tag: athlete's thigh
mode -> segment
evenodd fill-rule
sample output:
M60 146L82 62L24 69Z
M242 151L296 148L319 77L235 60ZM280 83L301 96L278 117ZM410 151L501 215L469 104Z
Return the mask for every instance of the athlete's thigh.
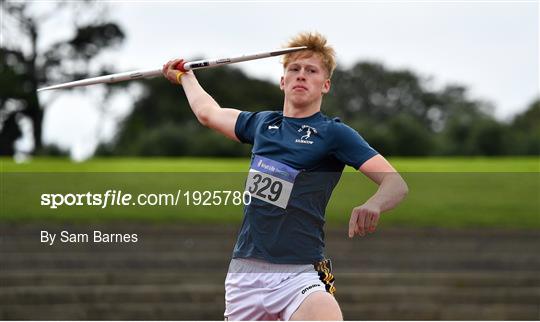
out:
M334 296L327 292L321 291L317 291L310 294L302 303L291 317L290 320L343 320L343 318L339 305L335 299Z

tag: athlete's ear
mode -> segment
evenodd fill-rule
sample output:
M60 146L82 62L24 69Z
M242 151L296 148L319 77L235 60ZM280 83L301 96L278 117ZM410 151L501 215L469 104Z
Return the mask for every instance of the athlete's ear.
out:
M324 83L323 82L322 92L323 94L327 94L330 90L331 86L331 82L330 79L326 79Z
M280 83L280 89L283 90L284 90L284 76L281 76Z

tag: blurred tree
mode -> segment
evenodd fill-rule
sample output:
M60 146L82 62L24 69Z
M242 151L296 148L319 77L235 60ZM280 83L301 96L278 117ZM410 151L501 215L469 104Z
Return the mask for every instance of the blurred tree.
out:
M524 112L515 116L515 117L509 126L510 132L507 140L508 152L511 154L540 155L540 98L537 98L532 102Z
M435 154L444 155L497 155L502 154L504 147L502 139L503 126L496 120L492 114L493 108L490 104L480 101L471 100L467 98L467 91L465 87L454 85L444 87L444 89L438 95L438 99L439 103L437 108L440 112L437 118L440 125L440 130L437 134L437 141Z
M324 104L324 109L331 115L338 115L347 123L353 125L377 150L386 155L402 155L469 154L461 145L465 136L471 136L472 126L481 119L495 120L491 115L493 107L486 102L470 100L465 87L457 85L448 86L440 90L430 89L429 79L424 80L410 70L389 70L379 63L367 62L358 62L349 70L337 69L334 74L332 88ZM440 136L451 136L444 139Z
M1 1L2 18L1 27L4 39L0 49L0 120L2 128L2 149L0 154L7 155L14 154L13 144L17 138L18 124L13 122L15 114L28 117L32 122L34 145L34 152L38 154L42 147L42 123L44 115L43 107L51 102L41 102L36 90L41 85L65 82L88 77L94 60L103 50L119 44L124 40L124 34L118 25L105 19L104 6L92 1L69 1L65 0L46 4L35 2L13 1ZM45 24L58 17L71 17L71 25L64 22L63 26L74 30L64 39L58 39L52 43L45 43L42 38ZM48 35L48 41L54 40L58 35ZM99 74L110 71L100 70Z
M14 155L15 151L13 143L22 136L22 132L19 127L17 122L18 112L14 112L9 114L5 120L3 120L2 128L0 130L0 156L5 155Z

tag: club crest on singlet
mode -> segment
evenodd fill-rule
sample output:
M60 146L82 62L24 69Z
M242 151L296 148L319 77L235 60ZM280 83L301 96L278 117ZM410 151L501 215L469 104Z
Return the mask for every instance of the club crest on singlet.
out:
M303 134L300 138L295 140L295 143L308 144L313 144L312 137L313 135L317 134L317 130L313 127L307 125L303 125L296 131Z
M246 183L246 190L250 193L252 197L261 200L279 207L285 209L287 206L296 177L300 171L282 163L260 156L254 156L251 164Z

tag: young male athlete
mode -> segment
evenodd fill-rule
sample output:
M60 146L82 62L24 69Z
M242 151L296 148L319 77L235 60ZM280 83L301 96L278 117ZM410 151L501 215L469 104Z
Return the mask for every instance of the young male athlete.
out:
M244 207L244 217L225 282L226 302L225 318L231 320L343 320L342 314L333 294L335 290L329 260L324 258L324 218L326 206L346 164L359 170L379 185L378 191L366 202L352 210L349 225L349 238L374 232L381 213L394 207L407 195L408 187L396 170L355 131L337 119L328 118L320 112L323 96L330 91L330 79L336 64L333 49L326 44L326 39L318 33L300 33L289 42L288 47L307 46L307 50L284 55L284 73L279 83L284 95L283 111L248 112L221 107L199 84L193 72L180 73L175 67L182 59L170 60L163 68L163 75L175 84L182 84L191 108L201 124L218 131L230 139L253 145L250 169L245 187L253 197L251 204Z

